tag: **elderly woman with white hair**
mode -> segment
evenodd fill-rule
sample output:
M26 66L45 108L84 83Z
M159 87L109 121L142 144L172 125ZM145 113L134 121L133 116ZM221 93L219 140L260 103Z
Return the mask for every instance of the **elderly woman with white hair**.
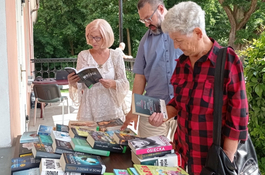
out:
M213 142L213 96L214 76L218 52L221 47L214 39L207 37L205 29L205 13L200 6L192 1L182 2L176 5L168 11L162 24L162 30L167 33L174 42L174 47L182 50L183 54L177 60L177 65L170 81L174 87L174 96L167 105L169 118L176 117L178 125L175 135L175 144L176 151L180 153L183 160L182 167L187 168L188 174L199 174L205 164L208 150ZM234 154L237 148L238 140L247 140L248 109L242 63L232 48L228 48L227 51L225 66L222 120L222 139L223 149L233 163ZM162 115L154 113L149 119L150 123L155 126L160 126L162 122Z

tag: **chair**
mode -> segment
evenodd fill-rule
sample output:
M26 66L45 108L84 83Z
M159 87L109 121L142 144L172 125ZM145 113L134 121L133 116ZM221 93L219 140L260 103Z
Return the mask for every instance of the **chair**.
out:
M33 87L34 92L35 96L35 101L34 120L34 127L36 123L36 117L37 103L41 103L41 108L43 112L43 117L44 115L44 106L43 104L47 103L51 103L62 102L65 98L67 101L67 105L68 113L69 115L69 110L68 97L66 96L61 96L61 93L58 85L56 84L35 84ZM62 124L64 124L64 104L63 102L62 109Z

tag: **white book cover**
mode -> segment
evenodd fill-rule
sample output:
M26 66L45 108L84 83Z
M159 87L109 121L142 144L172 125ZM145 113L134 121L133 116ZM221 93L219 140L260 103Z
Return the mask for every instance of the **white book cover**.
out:
M69 134L69 133L57 131L52 131L51 138L52 136L53 141L55 141L55 139L68 142L71 142L71 138Z

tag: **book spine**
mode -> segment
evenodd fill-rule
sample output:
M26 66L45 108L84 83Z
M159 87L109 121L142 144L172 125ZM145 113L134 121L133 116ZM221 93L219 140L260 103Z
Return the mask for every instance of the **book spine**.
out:
M158 152L146 154L137 155L137 157L139 157L141 159L146 159L155 157L159 157L163 156L167 154L174 153L174 151L170 150L166 151Z
M99 149L108 151L112 152L123 153L124 151L123 147L119 146L121 145L116 145L102 144L102 142L99 143L95 142L93 149Z
M86 153L97 155L104 156L108 156L110 155L110 151L101 150L95 149L85 149L88 147L75 147L74 151L76 151Z
M135 150L135 153L136 155L145 154L158 152L170 150L172 149L172 145L168 145L166 146L160 146L153 148L149 148L137 150Z
M55 153L59 154L66 153L72 153L75 151L73 150L69 150L58 148L56 148Z
M77 165L66 165L65 170L65 172L74 172L81 173L96 174L94 175L99 174L101 174L102 170L102 167L91 167L87 166L83 167L83 166L81 167Z

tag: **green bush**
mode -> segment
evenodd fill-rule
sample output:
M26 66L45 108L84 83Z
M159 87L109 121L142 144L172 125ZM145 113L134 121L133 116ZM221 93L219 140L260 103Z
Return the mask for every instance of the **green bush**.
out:
M264 85L265 79L265 32L263 32L258 40L253 40L247 48L239 53L242 58L243 56L245 66L244 70L246 81L246 88L249 106L249 132L251 136L253 143L255 146L259 162L259 167L262 174L265 174L265 150L264 152L265 144L265 87L265 83Z

